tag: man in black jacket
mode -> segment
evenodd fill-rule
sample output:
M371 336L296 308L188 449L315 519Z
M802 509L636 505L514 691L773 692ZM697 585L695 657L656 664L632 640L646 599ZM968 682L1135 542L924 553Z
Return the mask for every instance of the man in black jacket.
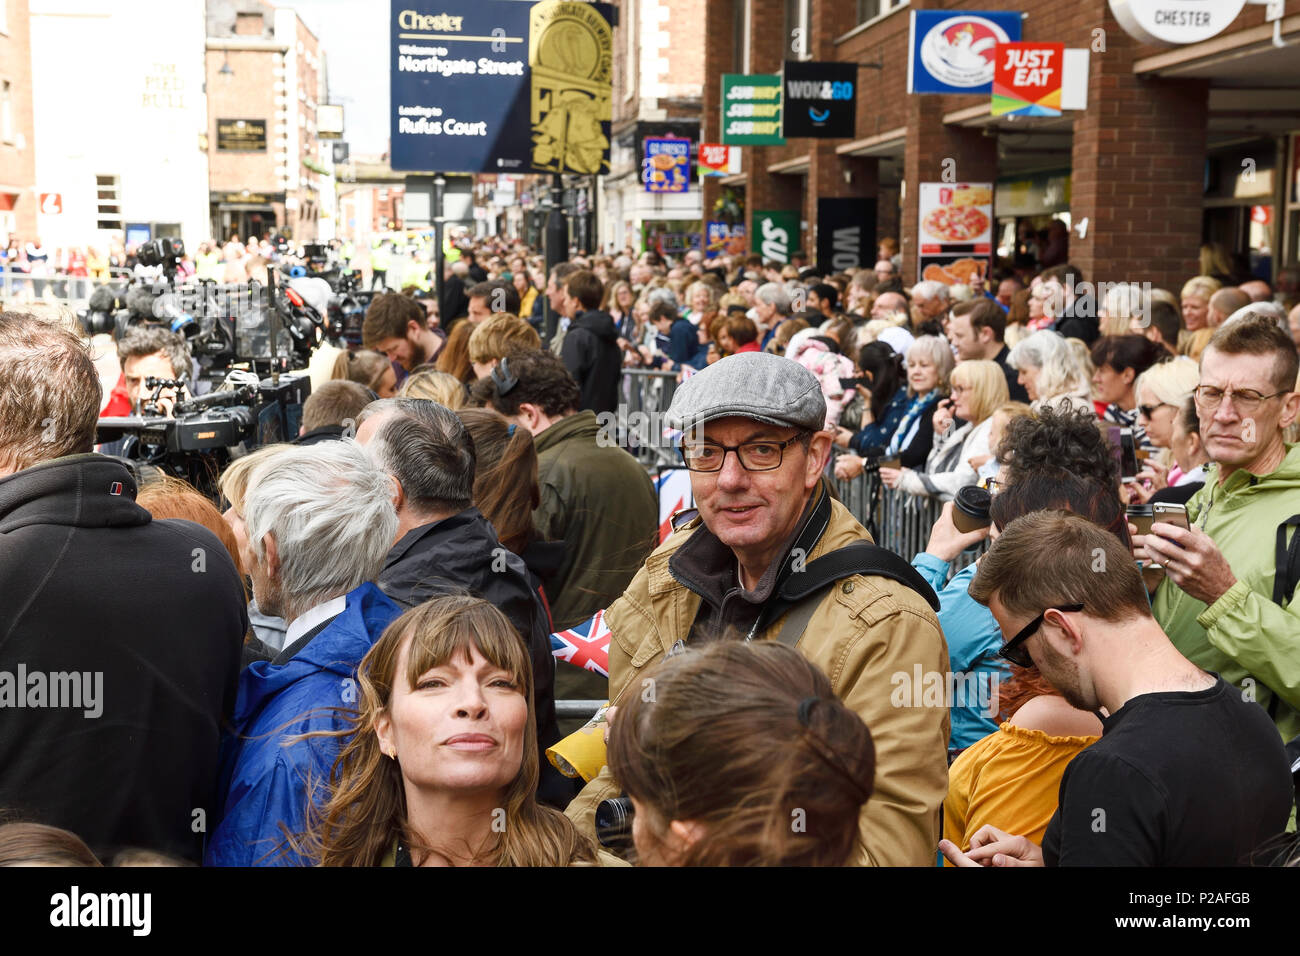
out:
M1074 265L1066 264L1052 267L1044 271L1041 276L1055 320L1051 328L1066 338L1077 338L1090 346L1100 335L1095 296L1085 282L1081 270ZM1086 294L1078 295L1081 287L1085 290Z
M92 453L101 392L97 373L84 347L74 336L29 316L0 312L0 662L0 806L15 811L21 818L74 831L103 858L125 847L140 847L198 862L208 828L216 814L216 783L220 727L233 708L242 642L248 623L242 583L231 558L214 533L180 519L156 521L135 502L136 482L125 462Z
M375 401L359 417L357 439L395 482L395 504L399 520L396 538L377 583L390 599L412 607L440 594L465 591L490 601L508 617L530 649L533 667L541 778L538 797L562 808L574 794L576 788L552 768L543 751L559 739L554 700L554 658L551 651L548 619L539 595L532 589L523 560L502 546L492 525L471 503L476 461L472 440L456 414L432 401L400 398Z
M622 351L618 345L618 331L610 314L599 310L604 290L602 282L591 271L579 270L569 276L566 285L567 294L575 317L569 327L561 349L561 360L578 384L580 392L579 409L613 413L617 409L622 365Z

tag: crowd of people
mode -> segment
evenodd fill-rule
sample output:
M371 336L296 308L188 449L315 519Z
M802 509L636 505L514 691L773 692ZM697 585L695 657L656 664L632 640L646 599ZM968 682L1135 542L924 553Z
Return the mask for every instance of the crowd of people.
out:
M220 500L95 440L98 417L142 410L148 377L185 378L194 360L182 335L141 323L106 349L56 306L14 301L0 315L0 675L0 863L188 862L210 865L957 865L1241 865L1295 861L1293 776L1300 725L1300 451L1292 443L1300 410L1300 289L1206 273L1172 294L1129 282L1088 294L1074 265L996 272L984 288L901 282L896 243L883 242L875 268L844 274L747 257L576 255L547 272L529 248L493 239L455 250L438 297L416 283L372 297L358 349L317 348L299 435L237 454L219 477ZM659 370L675 380L666 433L689 476L693 505L662 528L653 477L600 423L629 400L627 368ZM876 545L841 493L854 480L943 505L924 552L899 555ZM591 723L561 719L556 700L609 701ZM224 267L262 254L247 244L197 252ZM557 659L556 635L591 647L584 666ZM598 754L588 767L558 757L569 734Z

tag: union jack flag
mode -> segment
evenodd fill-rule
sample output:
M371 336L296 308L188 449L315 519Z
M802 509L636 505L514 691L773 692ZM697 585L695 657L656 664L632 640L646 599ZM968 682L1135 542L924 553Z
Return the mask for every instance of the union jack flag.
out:
M600 610L590 619L574 627L550 635L553 654L557 659L599 674L605 677L609 677L609 647L611 632L604 619L605 610Z

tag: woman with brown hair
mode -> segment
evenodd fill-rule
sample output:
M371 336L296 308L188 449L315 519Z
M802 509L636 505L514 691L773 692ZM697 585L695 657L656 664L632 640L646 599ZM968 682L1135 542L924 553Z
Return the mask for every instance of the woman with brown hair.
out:
M457 323L448 336L446 343L439 353L436 360L436 370L450 374L459 381L468 384L472 383L475 378L469 352L469 339L474 330L474 324L466 320Z
M596 850L563 814L536 801L539 759L533 708L533 683L528 650L507 618L486 600L451 594L420 604L390 624L357 669L358 710L350 729L331 734L347 741L334 765L325 801L310 809L308 832L292 839L303 855L323 866L557 866L618 862Z
M653 694L634 694L619 708L610 733L608 764L634 805L633 836L641 864L689 866L843 866L851 860L857 843L861 811L874 789L875 752L867 725L834 695L828 677L796 651L776 642L723 641L671 657L645 676Z
M397 380L392 365L382 353L368 350L342 351L337 355L330 376L331 380L344 379L357 382L374 392L379 398L390 398L396 396Z

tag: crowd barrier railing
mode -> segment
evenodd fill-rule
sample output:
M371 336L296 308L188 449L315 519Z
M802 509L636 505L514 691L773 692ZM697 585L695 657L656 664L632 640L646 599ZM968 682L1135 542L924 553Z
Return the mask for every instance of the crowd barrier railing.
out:
M11 309L25 302L59 300L75 309L84 310L87 306L94 289L108 281L101 278L53 273L45 275L35 275L0 267L0 299ZM116 269L111 281L121 284L131 278Z
M667 427L664 417L677 387L678 373L643 369L628 368L623 370L620 401L617 414L617 426L620 444L650 470L660 467L681 465L673 441L664 434Z

